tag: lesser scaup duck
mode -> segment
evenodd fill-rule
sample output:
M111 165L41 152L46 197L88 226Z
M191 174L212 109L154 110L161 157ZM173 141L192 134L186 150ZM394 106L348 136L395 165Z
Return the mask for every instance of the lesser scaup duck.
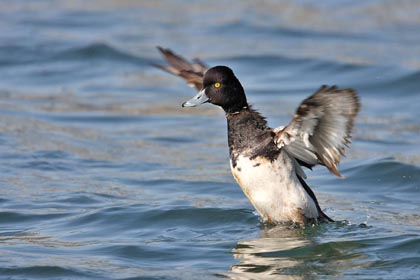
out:
M344 149L350 142L354 120L360 109L359 99L354 89L339 89L334 86L323 86L301 103L291 121L288 125L273 129L268 126L266 120L248 104L243 87L231 69L225 66L217 66L209 68L201 61L197 59L190 62L170 50L158 47L170 66L155 65L166 71L181 77L199 90L197 95L182 104L183 107L193 107L208 102L221 107L225 111L228 128L228 142L230 154L230 165L233 176L264 222L274 223L292 222L300 224L334 221L322 211L315 195L304 180L306 176L301 166L311 168L318 164L326 166L331 172L341 178L338 168L340 157L344 155Z

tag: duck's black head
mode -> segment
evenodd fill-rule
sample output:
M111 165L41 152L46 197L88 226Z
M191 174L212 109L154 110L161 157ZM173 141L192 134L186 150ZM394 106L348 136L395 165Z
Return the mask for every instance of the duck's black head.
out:
M238 112L244 108L248 107L248 106L244 90L238 79L236 77L231 69L225 66L216 66L206 71L203 80L203 89L194 97L183 104L183 107L193 107L208 102L220 106L228 113Z

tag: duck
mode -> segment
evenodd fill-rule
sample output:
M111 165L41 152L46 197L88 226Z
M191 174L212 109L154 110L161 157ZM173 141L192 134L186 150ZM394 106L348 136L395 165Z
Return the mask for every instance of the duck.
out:
M230 68L222 65L210 67L198 58L189 61L180 55L167 48L157 47L163 57L167 61L167 65L155 64L160 69L182 78L191 86L199 90L196 95L183 103L181 107L194 107L207 103L222 107L227 121L227 133L231 173L243 192L257 212L262 222L268 224L276 224L291 223L300 225L315 224L334 221L321 208L316 196L306 182L307 177L303 168L311 169L317 165L325 166L330 172L340 178L344 178L339 171L338 166L351 140L355 119L360 110L361 104L357 92L351 88L340 89L336 86L323 85L311 95L302 101L296 110L289 124L273 128L269 127L265 118L249 104L242 84Z

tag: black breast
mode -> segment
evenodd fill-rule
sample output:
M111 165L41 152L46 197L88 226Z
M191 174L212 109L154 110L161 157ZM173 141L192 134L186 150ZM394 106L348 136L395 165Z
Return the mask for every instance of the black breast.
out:
M272 129L268 127L265 119L257 112L249 108L247 108L237 113L226 115L228 124L228 141L230 152L230 157L234 168L236 165L236 161L239 155L243 155L252 159L258 157L264 157L272 161L278 157L280 151L273 141L274 133Z

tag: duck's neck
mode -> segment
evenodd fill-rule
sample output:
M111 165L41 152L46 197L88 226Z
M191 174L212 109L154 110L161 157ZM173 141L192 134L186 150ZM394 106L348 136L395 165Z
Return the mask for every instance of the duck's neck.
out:
M241 154L244 155L252 156L258 148L265 144L270 137L267 137L267 134L271 134L272 130L267 125L266 120L257 112L248 106L237 112L231 113L226 113L228 129L228 142L231 160L235 161L235 158Z

